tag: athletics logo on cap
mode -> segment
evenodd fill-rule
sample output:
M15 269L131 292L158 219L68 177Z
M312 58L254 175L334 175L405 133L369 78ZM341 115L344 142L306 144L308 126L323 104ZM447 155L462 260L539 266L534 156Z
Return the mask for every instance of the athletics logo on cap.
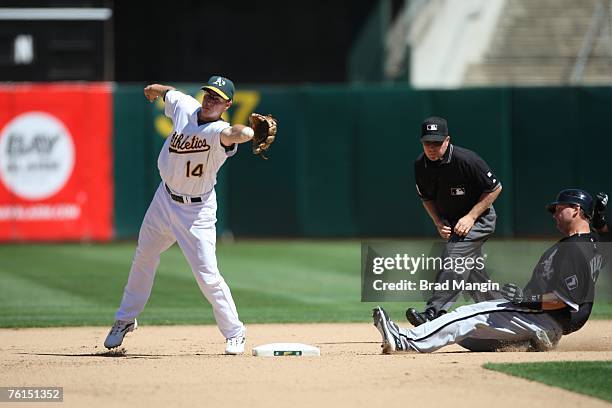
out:
M235 90L233 82L227 78L221 76L215 75L210 77L206 85L201 87L202 90L208 89L214 92L219 95L226 100L232 100Z

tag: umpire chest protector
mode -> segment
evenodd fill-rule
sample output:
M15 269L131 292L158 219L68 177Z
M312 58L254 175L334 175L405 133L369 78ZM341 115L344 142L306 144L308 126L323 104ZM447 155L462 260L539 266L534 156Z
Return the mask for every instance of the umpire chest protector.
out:
M420 154L415 162L415 174L417 191L421 199L425 201L434 201L438 213L453 225L462 217L466 215L479 200L482 194L494 191L501 183L484 160L471 150L449 144L448 149L440 160L434 162L427 159L424 153Z

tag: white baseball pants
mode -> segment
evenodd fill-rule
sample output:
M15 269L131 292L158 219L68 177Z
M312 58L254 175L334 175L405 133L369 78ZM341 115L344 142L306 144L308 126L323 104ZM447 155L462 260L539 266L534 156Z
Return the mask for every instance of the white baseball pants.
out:
M120 306L114 317L118 320L130 320L136 318L142 311L150 296L161 253L177 242L190 265L201 291L212 306L215 319L221 332L225 338L230 338L244 333L245 329L243 324L239 319L235 304L228 286L218 270L215 251L216 245L216 195L214 189L202 198L203 202L185 204L174 201L167 192L162 181L145 215L139 234L138 244Z
M545 312L538 312L520 308L511 305L505 300L495 300L462 306L434 320L411 329L399 328L404 341L413 349L420 352L432 352L444 346L457 343L473 351L490 351L502 344L508 345L521 344L544 337L555 346L562 335L562 329L558 322Z

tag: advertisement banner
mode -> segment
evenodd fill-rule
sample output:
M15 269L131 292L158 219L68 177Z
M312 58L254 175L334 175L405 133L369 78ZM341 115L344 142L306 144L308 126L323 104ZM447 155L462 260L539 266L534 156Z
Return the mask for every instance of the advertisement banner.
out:
M112 148L111 144L112 118L112 91L110 83L90 84L34 84L0 85L0 241L43 240L109 240L112 236Z

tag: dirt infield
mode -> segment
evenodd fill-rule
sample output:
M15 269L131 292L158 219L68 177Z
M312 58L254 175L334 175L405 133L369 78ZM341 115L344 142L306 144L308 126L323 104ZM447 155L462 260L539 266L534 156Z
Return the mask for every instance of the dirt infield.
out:
M124 356L109 356L102 347L107 328L0 329L0 386L64 386L64 402L61 406L90 408L116 406L176 407L180 406L223 407L418 407L424 406L471 407L509 406L611 407L607 402L483 369L481 365L486 362L512 362L568 360L612 360L612 321L590 321L582 330L562 339L557 351L545 353L470 353L455 345L432 354L380 355L379 334L371 324L291 324L249 325L247 347L272 342L304 342L321 347L322 357L264 357L222 355L224 343L215 326L141 327L126 337ZM27 406L22 403L9 405L3 402L2 406Z

